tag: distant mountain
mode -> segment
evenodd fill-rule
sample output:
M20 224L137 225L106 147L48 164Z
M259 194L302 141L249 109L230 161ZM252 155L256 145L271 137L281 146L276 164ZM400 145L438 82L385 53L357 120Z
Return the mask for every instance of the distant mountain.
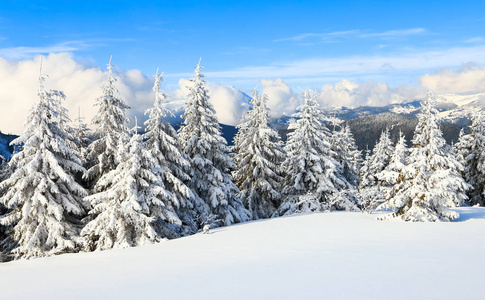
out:
M439 110L444 122L462 125L468 125L470 121L470 117L474 112L485 109L485 93L480 93L476 94L465 95L449 94L436 95L437 104L436 107ZM416 117L420 109L420 100L413 100L408 102L396 104L392 104L380 107L364 106L353 108L342 107L326 110L326 114L330 116L335 116L344 120L350 120L368 116L391 112L397 114L409 117Z
M413 101L404 103L396 104L392 104L384 106L379 107L371 106L362 106L354 108L341 107L329 109L325 111L326 115L339 118L345 121L378 114L385 113L393 112L404 115L409 116L414 116L419 109L420 105L420 100L413 100Z
M229 146L232 146L233 144L233 140L238 131L238 130L235 126L220 124L222 132L223 137L225 138Z
M14 149L13 147L9 145L11 141L18 137L16 135L4 134L0 131L0 155L4 157L7 161L8 160L10 159Z
M444 109L440 109L442 117L449 122L459 124L469 124L470 117L474 112L479 111L485 109L485 93L480 93L478 94L466 95L462 95L446 94L437 96L437 100L439 101L439 105Z
M381 133L387 127L392 127L391 132L391 136L395 142L399 135L401 129L409 143L412 139L417 121L416 117L420 110L420 100L413 100L408 102L396 104L392 104L380 107L364 106L354 108L342 107L325 110L325 114L330 117L337 117L345 121L349 124L354 135L359 149L362 150L373 148ZM485 110L485 93L465 95L446 94L436 96L437 102L436 108L440 111L440 115L443 121L441 127L444 137L448 144L455 143L458 139L459 131L463 128L467 129L466 125L470 124L470 117L475 111ZM285 141L287 132L286 125L291 118L283 116L272 123Z
M392 140L396 142L399 136L399 132L402 131L410 145L413 137L415 128L417 124L417 119L389 112L364 117L347 121L347 123L350 127L351 131L354 135L357 145L360 150L373 149L383 130L389 127ZM441 129L448 144L456 143L458 139L459 133L463 125L451 123L441 123Z
M382 131L388 126L392 126L391 137L396 141L401 129L410 143L417 123L416 116L420 110L420 100L413 100L405 103L393 104L381 107L365 106L353 108L342 107L326 110L325 115L334 116L347 121L356 139L357 145L361 150L372 149ZM443 120L442 128L445 139L449 143L457 141L460 129L470 123L470 117L473 112L485 109L485 93L462 95L448 94L436 96L438 102L437 107ZM183 121L182 117L184 101L179 100L167 103L167 108L174 112L174 117L165 118L176 130ZM277 130L284 141L288 132L287 127L292 118L287 115L271 121L272 126ZM13 150L8 144L17 137L14 135L5 135L0 132L0 154L9 159ZM234 126L221 124L222 133L228 144L232 145L233 139L238 130ZM244 101L249 103L250 96L244 94Z

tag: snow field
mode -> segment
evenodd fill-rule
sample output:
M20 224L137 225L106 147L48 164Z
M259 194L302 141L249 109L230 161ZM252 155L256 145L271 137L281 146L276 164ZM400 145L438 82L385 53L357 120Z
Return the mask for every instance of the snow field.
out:
M467 207L457 209L461 216L457 221L436 223L404 222L398 220L376 221L376 214L342 212L301 215L256 221L211 230L211 234L200 234L141 247L88 253L68 254L31 260L14 261L0 265L1 299L483 299L485 291L481 276L485 266L483 255L485 248L485 208Z

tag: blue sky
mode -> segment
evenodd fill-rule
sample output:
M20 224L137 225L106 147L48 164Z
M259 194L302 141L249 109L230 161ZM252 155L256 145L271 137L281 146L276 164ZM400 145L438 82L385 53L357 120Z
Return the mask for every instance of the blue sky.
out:
M425 95L428 87L438 94L469 94L485 93L485 1L302 1L140 1L22 1L2 0L0 7L0 107L8 106L9 110L0 110L0 131L20 133L29 108L36 99L37 79L41 55L45 57L43 71L49 75L45 87L63 90L69 99L65 104L71 112L82 111L88 122L96 112L94 102L106 77L106 65L111 54L115 65L120 95L131 107L130 116L143 120L143 113L153 102L153 77L157 68L164 72L163 90L168 94L167 104L172 111L180 109L186 97L188 81L200 57L208 83L208 90L219 119L224 124L237 125L246 107L247 95L256 86L269 97L268 106L274 116L293 113L301 102L301 89L312 88L316 90L320 106L327 107L372 105L378 106L415 100Z
M28 59L37 54L47 54L51 52L72 52L76 60L86 65L104 67L111 54L116 65L124 69L138 69L151 76L159 66L165 72L167 85L175 84L178 78L190 75L200 56L209 79L243 88L253 87L260 78L282 78L292 86L308 85L335 82L343 78L360 81L370 79L388 82L392 85L411 83L419 76L439 68L458 67L463 63L474 62L480 64L485 63L485 54L480 54L485 48L485 1L215 1L19 1L3 0L0 10L0 56L10 60ZM467 51L452 51L458 48Z

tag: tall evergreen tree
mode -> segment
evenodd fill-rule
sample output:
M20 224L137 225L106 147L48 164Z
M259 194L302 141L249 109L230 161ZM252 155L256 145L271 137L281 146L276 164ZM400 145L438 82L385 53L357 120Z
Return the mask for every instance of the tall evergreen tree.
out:
M7 177L8 172L7 161L1 154L0 156L0 183L9 177ZM3 194L1 190L0 191L0 196Z
M284 170L287 175L285 188L283 190L286 198L274 216L291 214L297 212L322 211L333 209L351 209L355 206L350 200L342 194L348 186L346 179L342 176L340 171L341 165L334 159L335 155L331 148L330 142L331 134L328 128L322 124L323 117L314 95L310 89L303 92L305 103L298 108L299 112L293 115L297 120L290 129L294 130L288 134L287 143L285 147L287 157L283 164Z
M458 142L453 144L453 150L456 156L458 161L463 165L466 170L467 167L467 157L471 154L471 150L473 141L473 138L471 134L466 134L463 128L462 128L459 133ZM466 178L465 169L462 174L463 178L468 182Z
M79 155L84 164L86 161L86 152L89 145L91 143L92 133L90 129L84 121L84 119L81 115L80 110L78 110L78 117L75 119L74 136Z
M190 158L194 173L191 183L192 189L206 202L206 212L200 216L200 223L215 226L229 225L234 223L248 221L251 217L250 211L246 210L237 195L239 191L233 182L230 173L235 167L229 155L230 150L226 141L222 136L221 129L216 116L215 111L209 100L199 62L196 68L194 77L190 80L189 93L185 108L184 122L179 130L179 134L184 151Z
M404 182L403 177L402 179L403 172L406 166L406 162L408 155L408 149L406 144L406 140L404 134L400 131L400 136L398 141L395 146L393 154L392 154L388 165L380 172L376 174L376 178L382 183L380 190L385 200L391 199L403 186ZM384 201L378 208L389 208L388 201Z
M382 218L398 217L406 221L445 221L452 220L458 217L458 213L449 209L463 202L466 198L465 192L469 187L460 175L461 165L448 149L439 126L440 119L438 111L434 107L435 101L430 91L426 99L422 101L422 109L418 117L418 123L415 130L412 147L407 161L407 165L400 176L403 182L401 187L389 201L390 206L398 211Z
M103 87L103 95L95 100L98 107L98 111L91 122L95 126L94 137L94 141L89 145L86 155L88 169L84 177L88 182L90 187L94 186L98 179L110 171L115 169L119 162L116 158L119 145L127 142L128 136L128 130L126 125L129 121L124 112L129 108L122 99L116 96L117 90L114 85L116 81L112 72L111 58L108 67L108 77L107 81Z
M95 189L101 191L85 198L94 205L90 214L96 217L84 227L81 233L84 239L86 248L90 250L102 250L135 246L158 241L159 237L153 225L158 219L169 224L182 225L173 207L179 204L173 194L166 190L160 175L160 167L157 160L143 145L142 136L137 133L137 126L127 146L120 149L119 157L123 157L116 169L104 174L96 184ZM177 236L173 232L170 236ZM164 231L170 231L169 227Z
M394 147L390 138L390 132L388 127L382 133L380 138L374 147L372 154L366 156L366 158L360 171L360 176L361 180L359 184L359 189L361 197L361 209L369 212L385 201L385 198L382 192L382 188L385 183L376 176L385 169L389 164L392 155L394 151Z
M169 110L163 107L163 103L167 97L161 92L160 85L163 78L163 74L158 74L158 69L153 89L155 93L155 101L153 106L144 113L149 115L149 119L145 123L146 127L144 137L146 141L146 146L155 158L161 169L160 175L164 184L165 188L173 194L176 200L174 207L188 233L194 233L198 228L196 221L198 215L204 214L205 208L205 203L186 185L190 183L192 172L190 162L188 156L182 151L178 136L175 130L168 122L163 120L164 117L173 115Z
M269 113L266 105L267 99L266 95L259 95L255 88L251 101L252 109L245 113L243 123L237 126L238 132L234 140L234 159L237 165L234 174L234 179L236 184L240 190L240 197L244 204L252 213L253 219L270 218L279 206L281 201L281 193L283 177L282 176L281 163L285 160L285 155L282 147L282 143L278 134L268 123Z
M358 150L352 133L348 125L338 126L334 125L333 128L331 140L331 145L333 152L335 155L335 160L339 163L340 167L339 171L341 175L348 183L345 189L347 190L350 197L354 198L358 197L356 189L360 181L358 173L361 159L361 151Z
M20 137L14 140L12 144L21 145L22 151L14 155L9 164L16 167L8 179L0 183L0 189L6 189L4 195L0 198L0 202L9 209L9 213L0 219L0 223L9 229L9 237L2 242L3 249L13 258L29 258L76 251L76 237L80 223L77 219L86 214L81 200L88 194L74 179L74 173L84 171L79 159L67 144L69 136L62 128L62 115L63 111L55 97L55 92L45 90L44 85L45 77L41 74L39 78L38 102L34 104L29 113L24 132Z
M473 188L468 191L469 201L472 206L478 204L484 207L485 203L485 118L483 112L477 112L472 117L470 128L470 134L465 134L461 130L460 135L459 142L454 146L459 160L464 166L463 176L466 182L470 184Z

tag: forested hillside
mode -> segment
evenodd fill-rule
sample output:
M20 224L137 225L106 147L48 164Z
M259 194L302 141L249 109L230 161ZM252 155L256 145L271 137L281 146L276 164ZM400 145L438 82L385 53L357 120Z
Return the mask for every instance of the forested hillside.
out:
M382 132L387 128L389 128L392 141L396 143L399 138L399 132L402 131L408 141L412 140L413 135L417 122L417 118L412 118L397 114L388 112L359 118L347 121L355 138L357 146L360 150L373 149ZM441 129L445 139L448 144L455 143L458 141L459 131L465 126L449 123L441 123Z

